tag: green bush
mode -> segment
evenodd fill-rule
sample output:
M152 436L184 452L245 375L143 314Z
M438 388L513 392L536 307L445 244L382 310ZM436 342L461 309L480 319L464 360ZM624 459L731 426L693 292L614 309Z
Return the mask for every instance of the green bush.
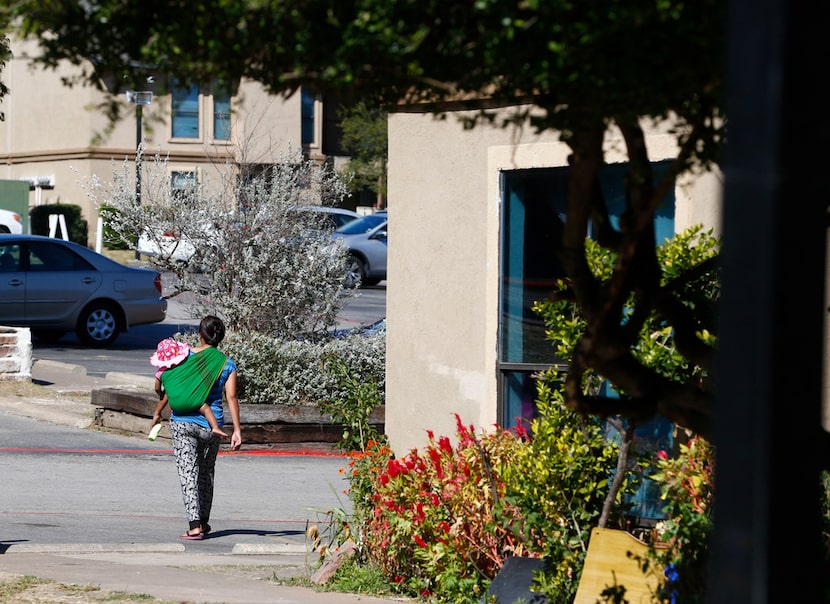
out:
M49 214L59 214L64 216L69 240L84 246L88 246L88 223L83 217L81 206L70 204L62 204L59 203L33 207L30 211L30 226L31 234L49 236Z
M355 370L341 358L333 355L323 360L327 373L335 379L338 389L346 392L345 396L339 393L319 402L318 406L321 411L331 416L334 421L343 427L342 437L337 446L344 451L364 451L369 442L381 440L382 436L370 421L371 413L384 402L377 383L370 377L358 377Z
M521 525L522 539L528 549L541 555L546 561L545 577L540 580L540 589L551 602L571 602L576 593L592 528L597 525L619 455L619 446L605 436L604 422L597 418L585 417L564 407L562 403L561 376L553 368L545 378L539 381L538 416L531 424L532 437L526 446L519 449L505 472L507 487L507 501L520 510L524 520ZM626 482L620 490L615 509L620 513L625 509L620 496L633 490L634 482Z
M714 483L715 451L711 444L700 436L694 436L686 443L680 443L678 455L671 457L664 451L658 452L655 472L651 478L661 486L661 497L665 502L666 520L659 523L655 531L658 540L668 547L650 549L650 557L660 568L669 570L665 573L666 581L662 588L661 601L672 602L679 601L691 604L705 602L707 569L709 557L708 545L712 530L712 499Z
M238 366L239 397L249 404L317 405L321 402L334 399L345 400L351 396L347 385L326 369L326 360L333 357L345 364L355 380L376 383L382 401L385 397L385 334L357 335L320 342L298 340L286 341L256 333L242 335L235 332L228 334L221 347L224 353L234 359Z

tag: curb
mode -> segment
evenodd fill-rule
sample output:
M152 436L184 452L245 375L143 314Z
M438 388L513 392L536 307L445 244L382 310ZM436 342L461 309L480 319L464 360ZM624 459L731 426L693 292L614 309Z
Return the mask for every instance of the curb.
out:
M115 381L123 384L136 386L152 390L154 389L155 382L155 378L131 373L117 372L107 372L104 379Z
M142 544L129 543L125 544L9 544L2 555L15 554L63 554L67 553L78 554L105 553L178 553L186 551L184 545L175 543L167 544Z
M44 359L38 359L33 362L32 369L35 366L49 368L69 373L73 375L88 375L85 367L81 365L67 363Z
M183 553L187 551L183 543L115 543L113 544L10 544L6 546L2 555L17 554L87 554L110 553ZM303 555L308 554L308 548L302 544L239 544L234 545L230 553L234 555Z

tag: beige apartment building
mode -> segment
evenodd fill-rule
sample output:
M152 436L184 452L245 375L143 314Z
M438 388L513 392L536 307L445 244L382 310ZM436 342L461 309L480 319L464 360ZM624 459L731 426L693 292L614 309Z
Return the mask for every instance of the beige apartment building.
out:
M97 236L97 211L83 187L94 174L108 183L115 163L122 170L124 161L134 165L139 141L143 144L145 161L156 154L169 158L171 185L184 187L207 178L228 161L241 167L272 164L290 153L302 152L306 157L322 161L328 157L341 162L333 103L327 109L322 100L300 92L287 99L267 94L258 84L243 82L232 92L214 82L175 89L174 94L163 95L154 93L160 74L136 95L123 95L122 102L125 117L109 132L110 123L102 108L103 95L90 87L66 87L61 80L77 72L69 65L54 71L34 69L30 57L38 50L35 43L16 41L12 46L14 57L3 70L2 77L12 92L2 101L6 118L0 125L0 180L24 180L29 183L29 207L55 203L80 205L89 227L89 245L93 246Z

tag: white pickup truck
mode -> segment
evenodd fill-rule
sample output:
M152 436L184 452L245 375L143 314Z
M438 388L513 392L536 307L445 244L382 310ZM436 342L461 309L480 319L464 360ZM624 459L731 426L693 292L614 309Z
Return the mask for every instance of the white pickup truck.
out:
M20 215L12 211L0 209L0 234L6 233L7 234L22 234L23 228L23 224Z

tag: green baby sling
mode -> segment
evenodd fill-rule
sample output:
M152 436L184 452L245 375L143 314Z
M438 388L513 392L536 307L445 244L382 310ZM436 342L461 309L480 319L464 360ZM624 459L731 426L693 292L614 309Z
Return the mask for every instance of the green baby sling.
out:
M209 393L221 373L227 359L225 355L212 346L190 355L180 364L164 371L161 375L161 381L168 398L170 407L176 414L194 414L205 403Z

